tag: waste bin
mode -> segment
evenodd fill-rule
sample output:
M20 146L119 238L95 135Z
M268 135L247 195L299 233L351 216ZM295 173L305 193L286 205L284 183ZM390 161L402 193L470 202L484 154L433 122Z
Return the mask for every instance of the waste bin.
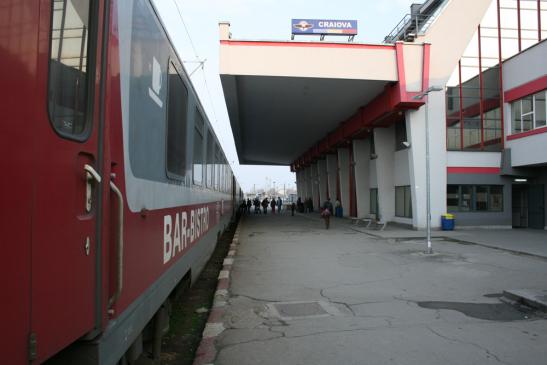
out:
M441 217L441 226L443 231L450 231L454 230L455 222L454 215L452 214L443 214Z

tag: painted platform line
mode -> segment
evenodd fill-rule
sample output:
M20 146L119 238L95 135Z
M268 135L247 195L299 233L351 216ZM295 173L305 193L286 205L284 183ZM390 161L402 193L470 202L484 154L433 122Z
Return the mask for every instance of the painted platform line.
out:
M230 250L223 262L223 267L219 274L218 279L217 289L215 293L212 308L209 314L208 320L202 335L202 339L196 353L193 363L193 365L213 365L217 352L215 345L215 340L224 330L222 319L224 315L229 293L228 290L230 282L230 275L239 242L240 223L236 228L232 242L230 246Z

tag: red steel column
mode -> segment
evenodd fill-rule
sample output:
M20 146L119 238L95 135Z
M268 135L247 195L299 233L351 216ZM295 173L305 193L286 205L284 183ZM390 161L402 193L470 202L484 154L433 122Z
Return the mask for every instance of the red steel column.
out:
M517 4L518 30L518 45L519 53L520 53L522 49L521 40L521 17L520 0L517 0Z
M541 0L537 0L537 8L538 26L538 42L542 40L541 20Z
M480 93L479 108L480 117L481 133L481 141L480 145L482 151L484 148L484 126L483 103L483 78L482 65L481 42L481 28L479 24L478 29L478 40L479 62L479 89Z
M498 32L498 48L499 70L499 85L500 91L499 89L500 97L499 95L500 103L500 107L501 129L501 141L502 149L504 149L505 142L504 117L504 107L503 72L503 65L502 48L501 25L500 4L500 0L497 0L497 10Z

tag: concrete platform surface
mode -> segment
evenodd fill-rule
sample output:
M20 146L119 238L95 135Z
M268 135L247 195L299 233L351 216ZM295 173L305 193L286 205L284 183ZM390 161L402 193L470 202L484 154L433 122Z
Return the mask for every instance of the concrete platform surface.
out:
M353 230L346 220L332 220L331 230L325 230L321 221L313 216L268 215L244 217L239 238L240 245L233 262L229 295L222 320L225 329L216 340L217 356L214 363L220 365L239 364L542 364L547 357L547 323L545 313L516 308L499 300L504 290L518 288L540 291L547 288L547 260L480 246L437 240L434 255L425 255L423 240L378 238Z
M504 250L543 257L547 259L547 231L534 229L511 229L480 228L476 229L457 229L453 231L448 231L432 230L432 238L446 238L453 239ZM425 231L419 231L405 228L401 226L389 225L384 231L365 229L361 226L354 226L355 229L379 238L389 238L393 239L410 238L425 238L426 234Z

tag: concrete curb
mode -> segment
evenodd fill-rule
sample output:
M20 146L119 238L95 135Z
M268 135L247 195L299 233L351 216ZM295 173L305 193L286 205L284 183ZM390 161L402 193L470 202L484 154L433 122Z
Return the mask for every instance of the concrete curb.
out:
M533 308L540 311L547 312L547 290L540 291L536 290L528 289L516 289L512 290L504 290L503 295L509 302L513 301L514 302L523 304Z
M201 341L194 358L193 365L212 365L217 355L217 350L215 346L215 340L225 329L223 325L222 319L225 313L225 308L228 298L228 290L230 282L230 275L239 243L240 224L238 223L227 255L223 262L223 267L219 274L217 288L215 292L213 303L206 325L203 332Z

